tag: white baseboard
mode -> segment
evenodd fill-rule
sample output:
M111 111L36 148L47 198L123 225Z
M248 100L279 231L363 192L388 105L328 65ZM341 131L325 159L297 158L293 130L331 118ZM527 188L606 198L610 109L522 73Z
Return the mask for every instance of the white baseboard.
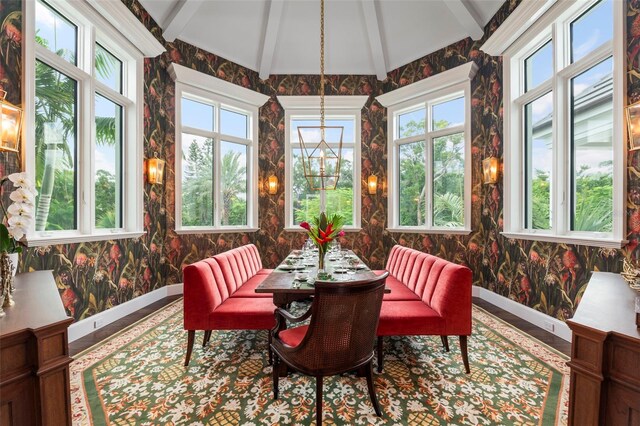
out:
M90 334L107 325L153 303L166 297L183 293L183 283L170 285L155 290L99 313L95 314L90 317L71 324L68 329L68 341L71 342Z
M571 341L572 333L569 327L564 322L512 300L481 287L477 286L473 286L472 291L472 296L480 298L537 326L542 329L547 331L569 342ZM552 331L549 327L553 327Z

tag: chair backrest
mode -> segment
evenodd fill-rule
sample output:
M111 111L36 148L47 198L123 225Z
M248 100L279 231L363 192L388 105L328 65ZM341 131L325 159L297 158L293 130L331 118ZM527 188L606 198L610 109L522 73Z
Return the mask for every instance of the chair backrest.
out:
M310 374L333 375L363 364L372 358L374 345L385 285L388 271L374 279L349 282L316 282L311 318L308 331L298 347L298 361L304 363L303 372Z

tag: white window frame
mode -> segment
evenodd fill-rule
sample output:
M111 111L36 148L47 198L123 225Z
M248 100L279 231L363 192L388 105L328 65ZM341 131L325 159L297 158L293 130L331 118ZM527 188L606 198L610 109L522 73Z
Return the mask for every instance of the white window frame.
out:
M24 1L25 38L24 51L25 83L24 90L25 128L22 141L23 159L22 169L31 175L35 175L35 64L37 59L77 81L77 142L76 162L78 195L77 204L77 230L35 232L35 223L26 236L28 247L79 242L134 238L143 235L143 191L142 170L143 148L143 57L155 57L165 49L128 10L122 2L107 2L103 0L92 0L72 2L57 0L46 0L48 4L77 27L77 67L35 42L35 1ZM123 130L122 135L122 174L121 178L122 198L122 227L113 229L96 229L95 224L95 192L95 119L94 114L95 94L100 94L122 107ZM99 81L95 75L95 48L97 42L122 62L122 93L116 91Z
M173 63L168 70L175 82L175 109L176 113L175 126L176 135L175 176L175 230L178 234L233 232L253 232L258 230L258 133L259 117L258 110L270 97L183 66ZM182 148L182 132L214 139L214 159L217 165L220 159L220 144L222 140L245 145L247 149L247 225L224 226L220 224L221 209L220 196L220 167L214 167L214 177L213 181L214 191L214 224L210 226L182 226L182 157L177 154ZM182 126L181 100L183 97L214 106L215 110L214 131L207 131L195 128ZM220 108L247 115L247 139L228 135L224 135L218 131L220 124Z
M619 248L625 245L626 205L626 138L623 114L625 103L625 47L624 36L626 2L613 0L613 39L572 64L570 62L570 24L595 4L597 0L576 2L548 1L527 6L538 10L516 10L482 47L486 53L504 56L504 144L504 236L516 239L535 240L611 248ZM571 79L610 57L613 59L613 227L611 233L599 232L571 231L571 171L568 167L571 157L569 142L571 135L571 92ZM525 215L524 114L524 106L553 89L553 119L552 142L553 151L551 204L553 213L551 230L526 229ZM553 57L554 75L549 79L524 94L524 61L549 40L553 40ZM532 15L541 16L534 21L530 20Z
M354 119L354 143L343 143L343 148L353 148L353 225L342 227L347 232L357 232L361 230L361 183L361 154L361 111L369 96L325 96L325 110L326 120L335 119ZM278 100L285 110L285 166L289 171L293 171L292 160L293 149L300 148L300 143L291 143L291 120L298 119L320 119L320 96L277 96ZM291 196L293 185L292 172L285 173L285 231L306 231L298 225L294 225L293 199Z
M383 106L387 107L388 137L388 167L387 184L389 189L388 206L388 232L468 235L471 231L471 159L471 81L479 68L474 62L468 63L380 96L376 98ZM401 226L399 207L400 200L399 181L399 150L401 145L425 140L426 148L426 166L427 192L432 193L433 180L428 177L432 175L432 139L452 134L464 133L464 217L463 226L454 228L444 227L436 227L432 225L433 209L431 196L427 198L426 223L422 226ZM429 130L432 116L432 106L457 98L464 96L464 124L440 130ZM396 138L399 115L422 107L426 107L425 118L425 133L405 138Z

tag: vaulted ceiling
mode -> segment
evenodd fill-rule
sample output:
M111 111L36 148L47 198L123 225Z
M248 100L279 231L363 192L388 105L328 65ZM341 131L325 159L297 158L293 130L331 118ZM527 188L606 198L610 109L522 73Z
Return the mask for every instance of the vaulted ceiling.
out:
M166 40L171 41L177 38L259 72L263 80L272 74L319 74L320 0L141 0L142 4L161 27ZM387 72L468 36L474 39L481 39L484 27L505 0L325 0L326 70L327 74L375 74L382 81Z

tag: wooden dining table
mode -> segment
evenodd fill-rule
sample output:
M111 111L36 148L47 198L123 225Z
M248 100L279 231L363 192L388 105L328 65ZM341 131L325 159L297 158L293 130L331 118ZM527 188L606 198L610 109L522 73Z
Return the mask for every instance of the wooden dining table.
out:
M294 255L300 250L293 250L283 261L265 280L256 287L255 293L273 293L273 304L279 307L284 307L294 301L305 299L314 294L314 285L307 281L295 281L296 273L306 272L308 277L315 277L317 273L318 256L307 259L307 265L302 269L293 269L300 260L304 266L306 261ZM356 273L348 274L341 266L341 261L337 254L328 253L325 258L325 270L330 276L329 281L344 282L375 278L376 274L363 263L353 251L349 250L345 259L357 259L359 266L352 269Z

